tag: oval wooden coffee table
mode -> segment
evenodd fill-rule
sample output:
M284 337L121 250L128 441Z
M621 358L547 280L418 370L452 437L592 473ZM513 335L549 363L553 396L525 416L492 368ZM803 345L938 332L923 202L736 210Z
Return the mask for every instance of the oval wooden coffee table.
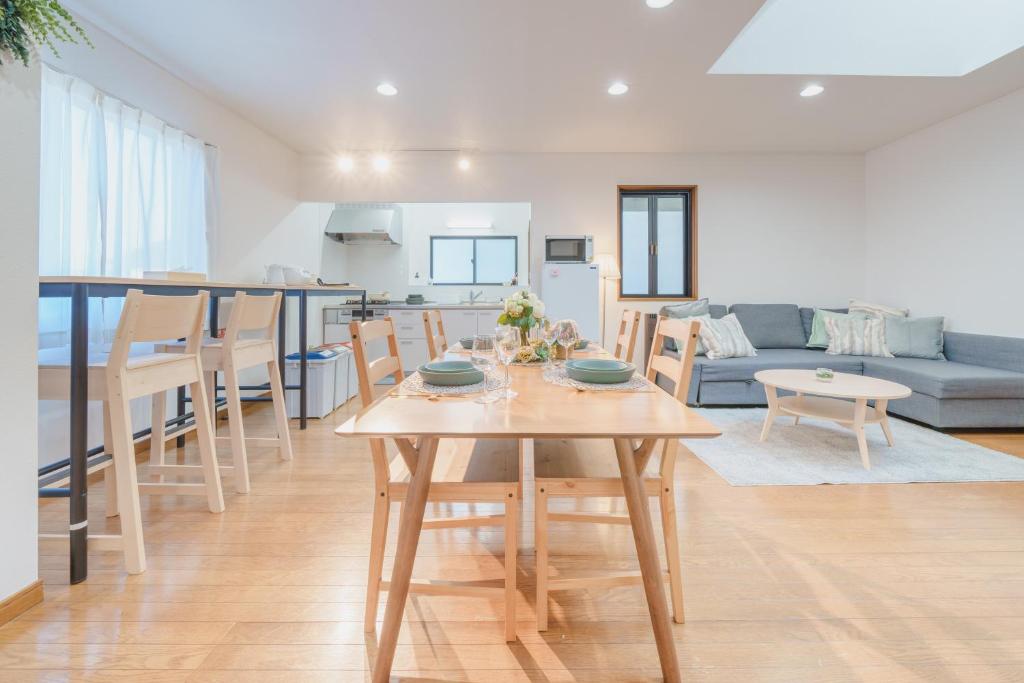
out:
M765 386L768 403L768 411L760 439L765 442L775 417L781 414L794 416L798 425L801 417L824 419L851 428L856 436L863 465L867 470L871 467L864 428L865 424L879 423L890 447L894 443L886 412L888 401L911 396L911 389L895 382L846 373L835 373L832 382L824 382L816 379L815 370L776 369L756 372L754 378ZM797 395L778 397L777 389L792 391ZM874 408L867 407L867 400L874 400Z

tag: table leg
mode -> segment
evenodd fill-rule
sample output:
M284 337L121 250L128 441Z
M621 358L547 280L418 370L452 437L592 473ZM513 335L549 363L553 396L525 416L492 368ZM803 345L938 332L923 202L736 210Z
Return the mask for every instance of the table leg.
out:
M857 439L860 454L864 468L870 470L871 466L868 451L865 432L864 428L866 415L866 399L857 399L854 408L854 422L852 427Z
M69 514L70 558L70 584L76 584L86 580L88 571L87 554L88 522L87 511L88 427L88 285L75 283L71 287L70 397L70 484Z
M614 439L615 448L624 488L624 492L635 541L636 549L664 679L670 683L677 683L681 680L678 661L669 619L669 612L663 586L662 573L652 526L643 475L637 471L637 459L630 439Z
M888 400L879 399L875 401L875 410L880 419L880 424L887 441L888 446L892 447L894 442L887 414L887 408Z
M794 426L799 425L801 419L799 415L795 415L797 416L794 416ZM799 391L794 394L798 397L802 396L802 395Z
M419 442L416 452L416 466L408 486L405 503L402 508L398 537L386 608L380 634L380 639L372 677L373 683L384 683L389 680L409 587L429 490L431 476L438 445L438 439L423 437Z
M768 410L759 441L764 442L767 437L775 417L779 414L778 406L777 391L775 386L765 385L765 390L768 403Z
M299 412L300 430L305 430L307 426L307 376L308 372L307 343L307 296L305 290L300 290L298 297L299 301L299 352L300 356L299 379L300 387L299 391L300 407Z

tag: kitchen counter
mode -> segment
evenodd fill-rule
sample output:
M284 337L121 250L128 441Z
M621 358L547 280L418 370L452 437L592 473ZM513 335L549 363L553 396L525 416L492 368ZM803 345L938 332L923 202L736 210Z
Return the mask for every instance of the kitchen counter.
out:
M418 310L499 310L503 309L504 304L499 302L477 303L473 304L449 303L432 303L428 302L421 304L407 304L403 302L394 302L387 304L372 304L368 302L367 307L376 308ZM359 308L358 304L354 305L350 304L344 304L339 306L330 306L324 308L343 308L348 309Z

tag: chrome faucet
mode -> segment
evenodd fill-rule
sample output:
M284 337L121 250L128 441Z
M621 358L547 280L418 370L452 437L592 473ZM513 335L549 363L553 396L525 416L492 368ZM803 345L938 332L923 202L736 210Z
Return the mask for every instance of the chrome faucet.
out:
M469 295L469 300L470 304L476 303L476 300L484 294L483 290L474 293L473 290L470 290Z

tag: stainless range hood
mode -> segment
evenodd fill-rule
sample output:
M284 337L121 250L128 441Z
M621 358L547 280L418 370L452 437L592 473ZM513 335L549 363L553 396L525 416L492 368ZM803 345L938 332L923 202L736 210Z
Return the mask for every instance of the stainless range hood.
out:
M395 204L371 203L336 204L325 228L325 235L336 241L347 244L401 245L402 227L402 214L401 207Z

